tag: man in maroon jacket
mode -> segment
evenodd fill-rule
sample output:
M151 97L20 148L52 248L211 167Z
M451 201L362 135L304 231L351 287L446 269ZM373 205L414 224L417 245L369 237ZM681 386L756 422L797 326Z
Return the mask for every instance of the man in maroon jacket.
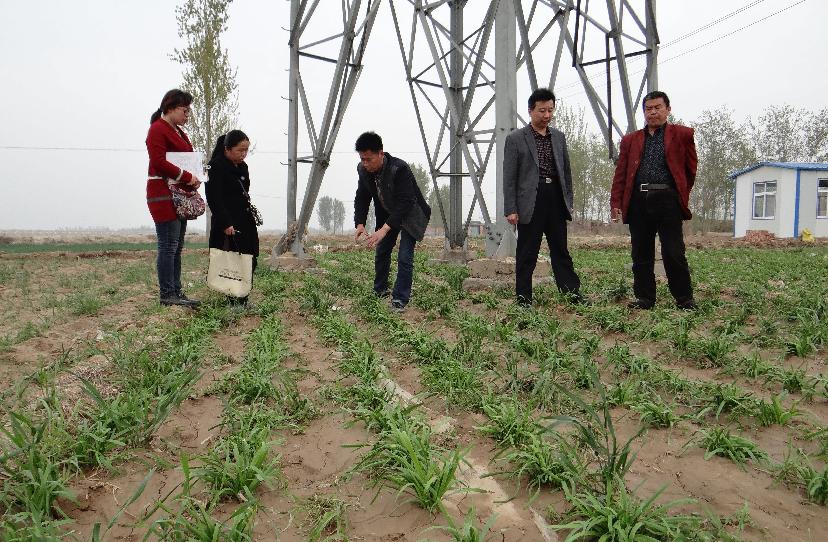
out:
M655 235L659 236L668 285L678 307L685 310L696 309L686 255L681 221L690 219L692 215L688 207L689 195L695 181L697 161L693 129L666 122L671 111L669 97L659 90L647 94L642 101L647 127L622 137L620 151L611 191L611 211L613 221L623 220L630 228L635 301L630 304L630 308L651 309L656 302L656 286L654 273Z

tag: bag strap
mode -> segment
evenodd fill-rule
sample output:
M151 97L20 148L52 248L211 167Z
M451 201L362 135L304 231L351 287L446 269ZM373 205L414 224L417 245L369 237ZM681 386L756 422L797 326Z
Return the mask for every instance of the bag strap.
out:
M225 234L225 239L223 245L223 250L229 251L231 241L235 248L235 252L241 254L241 250L239 249L238 244L235 238L235 235L229 235Z

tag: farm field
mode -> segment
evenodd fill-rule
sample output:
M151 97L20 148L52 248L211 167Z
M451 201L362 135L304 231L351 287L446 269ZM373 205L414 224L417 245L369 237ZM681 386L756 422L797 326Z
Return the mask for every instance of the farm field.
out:
M575 243L573 254L590 305L573 305L549 286L536 287L534 311L513 306L511 287L473 293L462 291L466 267L433 263L436 245L417 252L412 303L397 315L372 295L373 252L340 246L317 256L320 271L291 274L258 267L249 310L233 309L205 287L206 250L187 247L182 277L188 294L205 302L199 311L157 305L153 250L132 250L0 254L0 540L479 540L505 541L598 540L727 540L820 541L828 528L828 245L758 248L729 243L687 250L700 309L690 313L676 310L665 283L659 283L659 302L654 311L630 311L629 253L622 243Z

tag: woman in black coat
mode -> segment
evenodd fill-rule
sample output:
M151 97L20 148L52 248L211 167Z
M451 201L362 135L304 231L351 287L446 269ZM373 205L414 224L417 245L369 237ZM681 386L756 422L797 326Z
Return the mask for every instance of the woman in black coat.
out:
M253 270L255 271L257 257L259 253L259 243L255 213L248 194L250 183L247 165L244 161L250 146L250 141L246 134L240 130L233 130L218 138L210 160L208 174L209 181L206 186L207 202L212 213L212 219L209 237L209 247L225 250L237 250L243 253L253 255ZM239 299L230 297L230 303L247 304L247 297Z

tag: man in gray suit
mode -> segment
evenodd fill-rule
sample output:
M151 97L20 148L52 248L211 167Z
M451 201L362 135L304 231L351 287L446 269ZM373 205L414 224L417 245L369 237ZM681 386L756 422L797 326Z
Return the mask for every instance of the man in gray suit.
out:
M572 180L569 158L564 133L549 126L555 107L555 95L549 90L541 87L531 94L528 101L530 124L509 134L505 141L503 169L504 210L508 223L517 226L516 279L516 295L518 304L529 307L532 302L532 276L536 265L542 239L546 235L554 277L559 290L568 295L573 302L581 304L580 282L567 247L567 221L572 219Z

